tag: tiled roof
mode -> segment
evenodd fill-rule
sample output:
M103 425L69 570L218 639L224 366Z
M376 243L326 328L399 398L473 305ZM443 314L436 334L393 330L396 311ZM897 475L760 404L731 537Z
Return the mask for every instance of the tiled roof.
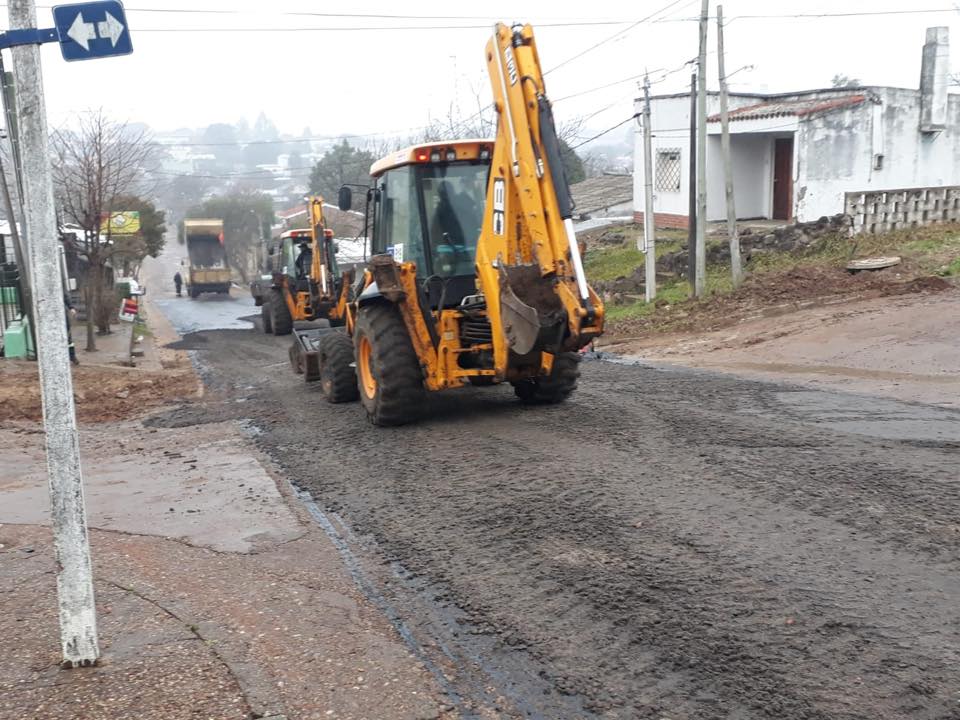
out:
M631 174L605 174L598 177L588 179L570 186L575 206L576 215L581 215L631 201L633 197L633 180Z
M861 94L836 97L819 97L800 100L771 100L733 110L728 113L729 121L791 116L804 117L858 105L866 101L866 96ZM708 122L717 122L721 119L719 114L715 114L708 117Z

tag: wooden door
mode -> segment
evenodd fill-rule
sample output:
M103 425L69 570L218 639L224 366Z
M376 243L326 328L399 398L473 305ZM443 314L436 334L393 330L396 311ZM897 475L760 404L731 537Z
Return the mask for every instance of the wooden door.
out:
M790 137L775 139L774 154L773 201L773 219L791 220L793 213L792 201L793 187L793 166L792 168L794 140Z

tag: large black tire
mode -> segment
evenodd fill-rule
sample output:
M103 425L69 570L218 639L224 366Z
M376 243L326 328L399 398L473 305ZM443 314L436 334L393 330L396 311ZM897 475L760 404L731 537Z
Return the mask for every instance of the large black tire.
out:
M285 299L281 291L274 289L270 293L270 298L268 303L270 308L272 329L274 334L280 336L291 334L293 327L293 319L291 315Z
M382 426L401 425L417 419L425 401L422 370L400 313L394 305L377 303L360 308L354 332L354 345L357 378L360 398L369 419L373 424Z
M359 391L354 363L354 341L344 332L333 331L328 333L321 338L318 349L320 356L320 375L321 391L328 402L333 403L353 402L359 398Z
M272 334L273 330L272 319L269 301L261 303L261 313L262 329L265 334Z
M576 388L580 373L579 365L581 360L580 355L574 352L564 352L556 355L554 359L552 370L550 375L513 383L516 396L525 404L555 404L565 401L573 392Z

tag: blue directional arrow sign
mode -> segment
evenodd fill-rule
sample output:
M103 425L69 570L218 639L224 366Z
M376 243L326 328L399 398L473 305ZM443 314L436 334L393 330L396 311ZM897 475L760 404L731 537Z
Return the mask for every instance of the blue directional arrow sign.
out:
M119 0L103 0L103 1L54 6L52 10L63 58L68 61L84 60L129 54L133 51L132 44L123 5Z

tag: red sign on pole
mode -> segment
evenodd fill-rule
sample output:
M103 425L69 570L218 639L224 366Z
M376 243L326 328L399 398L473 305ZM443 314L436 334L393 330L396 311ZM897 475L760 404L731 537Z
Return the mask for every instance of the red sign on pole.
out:
M124 299L119 312L119 319L123 321L132 322L134 321L138 313L138 303L137 298L127 298Z

